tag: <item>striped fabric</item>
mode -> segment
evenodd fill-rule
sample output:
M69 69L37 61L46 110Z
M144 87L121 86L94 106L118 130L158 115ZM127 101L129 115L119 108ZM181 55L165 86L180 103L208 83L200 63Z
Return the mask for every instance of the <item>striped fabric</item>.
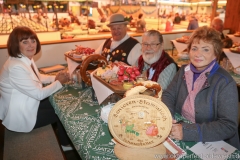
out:
M177 71L176 65L173 63L169 64L160 74L157 82L158 82L163 90L165 90L168 86L172 80L175 75Z

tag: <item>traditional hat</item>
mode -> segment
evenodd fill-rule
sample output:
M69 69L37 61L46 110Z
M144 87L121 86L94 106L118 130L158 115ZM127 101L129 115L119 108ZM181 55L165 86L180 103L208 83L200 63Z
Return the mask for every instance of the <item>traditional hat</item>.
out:
M124 16L121 14L113 14L110 18L110 23L106 25L109 27L113 25L120 24L126 24L126 26L129 22L124 20Z

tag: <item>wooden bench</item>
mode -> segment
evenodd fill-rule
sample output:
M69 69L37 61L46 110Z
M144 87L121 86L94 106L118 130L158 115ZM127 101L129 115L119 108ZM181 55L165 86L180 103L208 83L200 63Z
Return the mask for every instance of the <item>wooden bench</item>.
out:
M63 154L61 150L56 137L53 129L51 125L48 125L37 129L35 129L29 133L25 133L13 132L6 129L5 128L4 141L4 145L3 160L63 160L65 159Z

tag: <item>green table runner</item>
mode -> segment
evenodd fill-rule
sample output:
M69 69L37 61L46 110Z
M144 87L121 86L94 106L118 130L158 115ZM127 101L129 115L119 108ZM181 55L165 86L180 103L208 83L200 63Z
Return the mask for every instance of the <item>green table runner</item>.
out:
M56 113L60 119L69 136L81 158L85 160L112 160L117 159L114 153L114 148L115 144L111 141L113 137L111 135L109 131L108 126L100 117L101 109L104 106L98 105L97 101L92 101L92 95L91 88L82 89L71 85L67 85L50 97L50 101L54 108ZM178 141L174 140L175 143L188 153L181 159L192 159L196 160L200 158L189 150L197 142L188 142ZM235 151L229 159L239 159L235 157L240 157L239 151ZM176 115L175 119L178 121L182 120L186 121L180 115Z
M49 98L51 102L54 107L56 113L59 117L76 149L82 159L117 159L114 153L114 143L111 141L112 137L109 132L107 124L105 123L99 118L102 105L100 107L97 102L92 101L91 92L90 88L88 88L83 90L76 88L69 87L65 87L59 91Z
M232 77L236 82L236 83L239 87L240 83L240 75L237 74L232 71L229 71L229 72Z

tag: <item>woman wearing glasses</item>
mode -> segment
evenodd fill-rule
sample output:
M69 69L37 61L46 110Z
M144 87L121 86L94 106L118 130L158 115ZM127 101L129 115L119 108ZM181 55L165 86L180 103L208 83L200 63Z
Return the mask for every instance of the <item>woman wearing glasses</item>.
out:
M236 83L228 72L221 68L217 62L218 58L222 52L222 43L219 32L212 28L204 26L197 29L193 32L189 40L188 48L190 61L190 64L181 67L171 83L163 93L162 100L169 108L174 118L176 112L192 122L191 124L185 123L177 124L173 124L170 137L174 139L186 141L206 142L223 140L230 144L238 149L240 149L238 133L238 95Z
M173 78L176 73L177 69L177 66L174 61L163 49L163 38L161 34L161 33L156 30L150 30L146 32L145 32L142 37L142 55L139 57L137 66L138 65L139 69L143 75L146 75L148 79L159 83L162 89L165 90Z

